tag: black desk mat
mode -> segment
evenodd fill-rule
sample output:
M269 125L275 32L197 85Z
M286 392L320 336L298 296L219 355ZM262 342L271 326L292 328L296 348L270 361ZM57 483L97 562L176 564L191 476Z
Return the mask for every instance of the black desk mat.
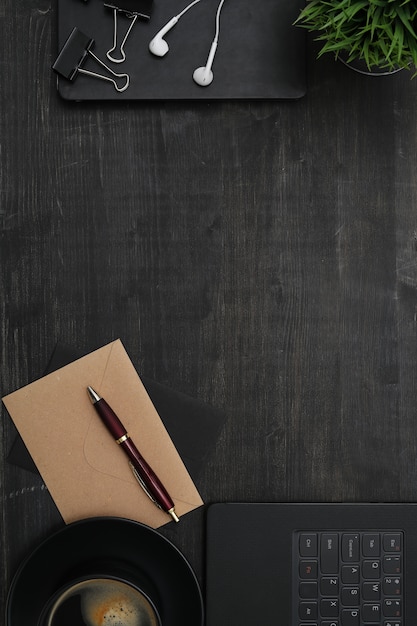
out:
M170 49L166 57L158 58L148 51L149 41L172 17L179 14L188 4L187 0L155 0L150 21L137 19L125 45L126 60L116 65L107 59L106 53L113 44L113 11L105 6L101 0L58 0L58 40L57 55L75 26L94 40L93 52L115 72L130 74L130 86L122 93L117 92L111 83L80 74L71 82L57 75L58 91L63 98L70 100L186 100L259 99L298 99L306 92L305 59L305 31L293 25L304 0L225 0L220 16L220 37L212 68L214 81L207 87L198 86L192 79L195 68L205 65L215 33L215 22L218 0L202 0L185 13L165 37ZM106 73L90 56L82 67L100 73ZM119 33L122 38L131 22L127 17L122 16L118 18Z

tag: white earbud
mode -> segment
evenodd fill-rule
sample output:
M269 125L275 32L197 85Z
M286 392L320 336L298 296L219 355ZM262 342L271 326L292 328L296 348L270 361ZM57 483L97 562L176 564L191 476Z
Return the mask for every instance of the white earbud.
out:
M210 85L213 80L213 73L211 69L217 47L217 40L214 40L211 46L210 52L207 61L206 66L203 66L196 69L193 74L193 80L199 85L204 87Z
M149 48L150 52L157 56L162 57L166 55L169 49L168 43L166 41L163 37L167 32L177 24L178 20L178 16L174 16L155 36L149 43Z
M213 80L213 73L211 69L216 51L218 43L220 27L220 14L225 0L220 0L217 10L216 15L216 27L215 36L211 46L206 65L198 68L194 71L193 76L193 80L199 85L203 87L210 85Z
M149 49L151 53L157 56L162 57L166 55L169 50L168 44L163 38L166 33L172 28L176 25L179 19L183 15L196 4L200 2L200 0L194 0L186 6L180 13L172 18L154 37L149 44Z

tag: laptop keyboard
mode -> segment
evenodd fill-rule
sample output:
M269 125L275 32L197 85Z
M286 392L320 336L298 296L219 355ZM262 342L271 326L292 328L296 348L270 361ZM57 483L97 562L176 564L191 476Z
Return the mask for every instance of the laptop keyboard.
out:
M373 531L308 531L296 531L293 536L293 561L296 574L294 578L293 601L294 626L406 626L403 618L404 594L404 569L403 565L404 535L402 531L385 530Z

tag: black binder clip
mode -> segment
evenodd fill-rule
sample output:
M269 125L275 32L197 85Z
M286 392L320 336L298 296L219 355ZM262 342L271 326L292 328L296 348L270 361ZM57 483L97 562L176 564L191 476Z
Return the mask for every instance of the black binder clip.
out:
M92 77L111 82L118 92L124 92L128 87L130 82L130 78L128 74L117 74L95 55L91 50L94 44L94 39L86 35L75 26L62 48L52 68L57 73L71 81L75 79L78 73L81 73ZM85 69L81 67L89 55L94 59L94 60L108 71L114 78ZM124 83L122 87L119 86L115 79L124 79Z
M108 59L115 63L122 63L126 58L124 50L124 46L135 23L138 18L149 21L151 16L153 5L153 0L104 0L104 6L113 10L114 29L113 34L113 46L108 50L106 55ZM118 14L121 13L132 21L119 47L118 44ZM119 50L117 56L114 55L117 49Z

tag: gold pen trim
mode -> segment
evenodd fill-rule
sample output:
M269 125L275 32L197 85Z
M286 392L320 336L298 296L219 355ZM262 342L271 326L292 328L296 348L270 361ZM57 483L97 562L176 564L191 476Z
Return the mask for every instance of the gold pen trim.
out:
M130 437L128 433L127 433L120 437L119 439L115 440L118 445L119 443L119 445L125 441Z
M175 522L179 522L180 521L179 518L176 513L174 507L173 507L166 512L172 517L172 518Z

